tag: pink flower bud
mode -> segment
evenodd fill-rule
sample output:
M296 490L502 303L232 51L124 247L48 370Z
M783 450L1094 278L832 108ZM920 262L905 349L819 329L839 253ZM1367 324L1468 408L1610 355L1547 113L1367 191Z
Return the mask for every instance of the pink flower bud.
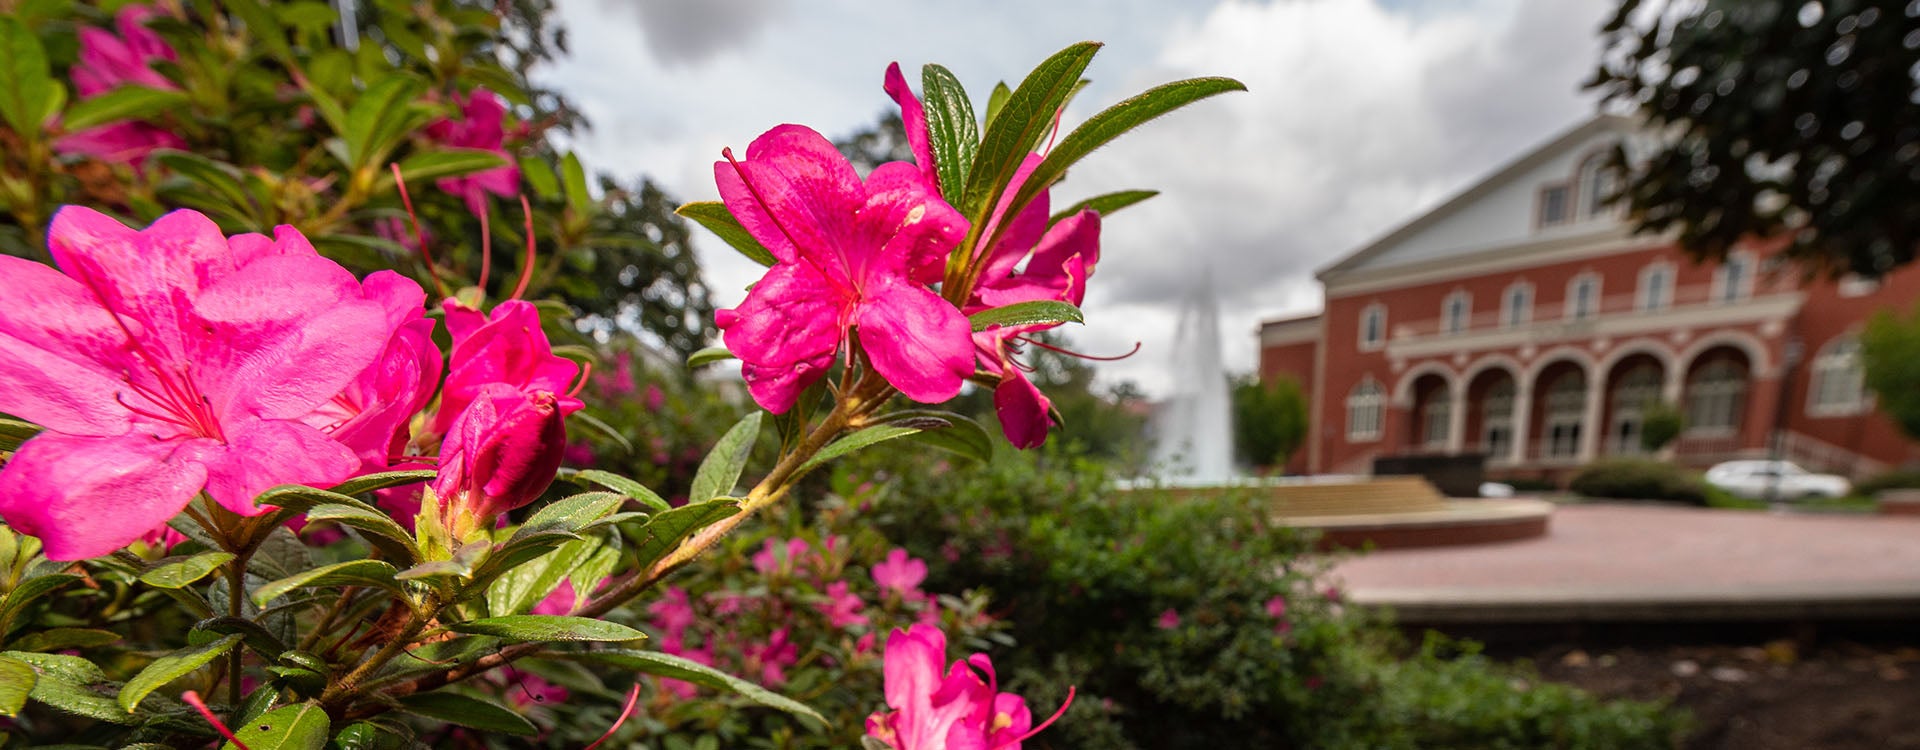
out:
M532 502L553 482L566 447L565 423L554 393L541 391L529 394L507 384L491 384L483 389L452 424L441 450L439 470L432 486L444 509L453 510L454 519L472 519L470 523L451 523L448 528L478 528L497 515Z

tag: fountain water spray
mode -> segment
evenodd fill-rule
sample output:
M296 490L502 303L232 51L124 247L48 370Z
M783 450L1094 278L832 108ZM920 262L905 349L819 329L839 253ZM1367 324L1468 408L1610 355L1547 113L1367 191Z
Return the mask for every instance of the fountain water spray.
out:
M1203 271L1184 299L1172 349L1171 369L1175 376L1174 392L1160 407L1154 417L1154 465L1176 484L1209 484L1226 482L1234 478L1229 385L1224 368L1217 300L1214 293L1210 271Z

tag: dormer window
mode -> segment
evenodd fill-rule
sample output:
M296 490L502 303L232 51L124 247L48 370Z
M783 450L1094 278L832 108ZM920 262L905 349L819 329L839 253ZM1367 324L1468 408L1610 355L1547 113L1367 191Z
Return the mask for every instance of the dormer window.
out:
M1591 218L1603 215L1607 209L1607 199L1613 189L1612 175L1604 167L1602 155L1596 154L1583 161L1578 176L1578 187L1581 218Z
M1548 186L1542 189L1539 195L1538 223L1542 228L1563 225L1571 220L1570 190L1565 184Z

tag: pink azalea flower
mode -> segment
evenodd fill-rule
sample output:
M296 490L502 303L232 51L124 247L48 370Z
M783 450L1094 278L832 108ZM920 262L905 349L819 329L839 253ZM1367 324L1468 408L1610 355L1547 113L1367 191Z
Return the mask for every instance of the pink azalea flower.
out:
M664 406L665 398L665 394L657 385L649 384L645 390L643 404L648 412L659 412Z
M454 422L442 445L438 470L432 488L443 509L450 511L455 535L484 526L502 513L524 506L538 498L555 479L566 442L564 417L553 394L546 392L526 393L502 382L486 386Z
M80 57L69 73L80 99L89 99L125 85L131 85L164 90L178 90L178 86L151 67L152 62L177 60L177 54L160 36L146 27L145 22L159 12L146 5L128 5L115 16L118 35L105 29L89 27L79 29ZM85 155L103 162L136 165L142 163L152 151L162 148L184 149L187 144L182 138L150 124L134 121L118 121L64 135L54 143L60 153Z
M774 539L767 539L763 544L762 550L754 554L751 559L755 569L763 575L772 575L778 572L791 572L810 552L810 545L805 539L793 538L784 542ZM784 557L780 554L784 546Z
M761 671L761 683L768 686L778 686L784 684L787 679L784 668L797 662L798 654L798 646L790 640L788 627L783 626L772 633L764 644L750 644L742 649L742 654L750 669L756 667Z
M563 417L584 407L580 401L567 393L580 368L575 362L553 354L552 347L541 325L536 307L522 300L503 301L487 316L450 299L443 306L452 343L448 373L433 431L444 435L455 419L482 390L493 384L507 384L530 394L544 392L552 394Z
M865 603L858 595L851 592L847 583L843 581L837 581L828 585L827 592L828 601L815 605L827 617L832 627L843 629L857 625L866 625L870 620L860 612L865 608Z
M1156 620L1156 626L1161 629L1174 629L1179 627L1181 623L1181 619L1178 612L1172 608L1168 608L1161 613Z
M964 312L970 315L992 308L1028 301L1055 300L1080 305L1084 299L1086 282L1097 262L1100 216L1086 209L1049 227L1049 193L1043 190L1018 215L1007 218L1013 195L1041 161L1037 154L1030 156L1016 174L982 234L988 236L1005 221L1001 237L980 261L984 264ZM1001 379L994 395L996 414L1010 443L1023 450L1040 445L1053 425L1050 402L1026 376L1026 367L1015 359L1022 338L1057 326L1057 324L993 328L972 334L980 368ZM924 110L894 63L886 71L884 89L899 105L909 144L930 183L936 167L928 136Z
M425 293L415 282L396 276L369 278L365 285L368 297L380 303L394 332L380 358L366 368L338 394L306 416L304 421L353 449L361 460L361 474L385 471L405 452L411 419L429 403L438 385L443 367L439 348L433 342L434 321L424 316Z
M134 4L123 7L115 17L118 34L94 26L79 29L79 58L69 73L81 99L91 98L124 85L134 85L163 90L178 90L178 86L150 67L156 61L176 62L177 54L159 35L146 27L147 20L161 13L150 6Z
M385 349L393 332L382 304L343 267L318 255L298 232L282 227L273 240L243 236L230 243L211 221L194 211L175 211L139 232L89 208L65 207L52 220L49 245L59 270L18 258L0 257L0 410L45 426L0 472L0 518L21 531L41 537L51 560L75 560L109 553L167 521L203 490L227 510L249 516L266 512L252 498L283 482L327 486L351 476L361 464L353 450L302 420L341 391ZM382 271L368 285L411 284Z
M648 605L648 612L654 619L655 624L659 627L672 639L679 639L687 628L691 626L695 620L695 615L686 591L678 587L668 587L663 598Z
M874 565L871 572L875 583L883 589L896 592L905 598L912 599L921 593L917 589L927 576L927 567L924 561L910 557L904 548L894 548L888 555L885 561Z
M1039 727L1033 727L1030 713L1022 697L997 691L997 680L990 658L978 653L945 667L946 638L938 628L917 624L907 631L896 630L888 637L884 659L884 691L890 712L877 712L866 719L867 734L885 742L897 750L1019 750L1022 742L1058 718L1059 712Z
M475 88L463 101L456 95L456 101L462 108L461 120L441 119L427 125L427 137L448 146L495 152L507 161L503 166L467 175L438 179L435 184L440 190L463 199L470 212L477 216L485 213L487 193L509 198L519 194L520 170L505 148L504 116L507 110L499 96L484 88Z
M591 443L582 440L568 442L563 452L563 462L568 465L578 467L591 467L597 462L597 453Z
M1275 619L1284 618L1287 610L1286 600L1281 596L1277 595L1271 598L1265 603L1264 608L1268 615Z
M960 311L923 284L926 269L936 268L967 231L966 220L937 196L912 164L882 164L863 183L845 157L817 132L801 126L783 124L753 141L744 160L716 162L715 175L724 204L749 232L779 261L753 288L740 306L715 313L727 348L740 358L750 393L761 406L779 415L793 406L802 390L823 375L854 330L875 371L907 397L925 403L942 402L956 395L973 369L968 339L972 328Z

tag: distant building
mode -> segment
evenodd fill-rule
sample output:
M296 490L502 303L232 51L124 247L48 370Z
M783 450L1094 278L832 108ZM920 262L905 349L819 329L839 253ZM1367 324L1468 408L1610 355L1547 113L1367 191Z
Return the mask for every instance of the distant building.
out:
M1740 247L1724 263L1695 265L1666 238L1632 235L1618 211L1599 205L1607 177L1597 167L1609 149L1640 137L1632 120L1604 116L1577 127L1509 164L1459 195L1318 273L1326 298L1319 315L1265 322L1260 330L1262 378L1293 377L1308 391L1312 409L1309 442L1288 468L1315 473L1366 473L1375 456L1417 453L1485 453L1493 476L1558 478L1596 457L1643 454L1640 438L1648 406L1665 402L1684 412L1687 428L1669 449L1674 460L1697 467L1736 457L1765 456L1777 425L1784 456L1810 467L1864 476L1920 457L1863 388L1857 333L1871 313L1920 300L1920 268L1905 269L1881 279L1803 280L1796 270L1769 262L1770 246Z

